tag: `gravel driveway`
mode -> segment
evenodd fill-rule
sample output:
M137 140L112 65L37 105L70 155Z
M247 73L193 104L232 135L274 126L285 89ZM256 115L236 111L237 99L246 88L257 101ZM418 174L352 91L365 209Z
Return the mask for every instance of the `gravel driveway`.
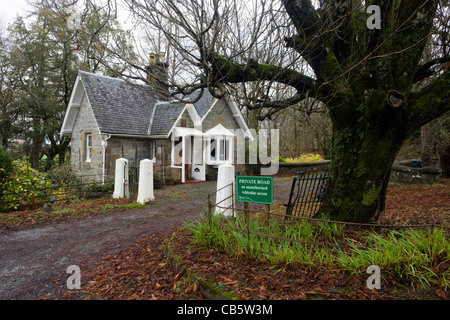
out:
M73 220L15 230L0 229L0 299L35 299L48 297L55 298L65 283L54 279L66 279L71 275L66 273L67 267L71 265L80 266L82 278L83 270L87 269L102 257L109 254L119 252L143 236L180 226L201 216L207 203L207 194L214 192L216 185L215 181L202 183L178 185L154 191L159 199L148 207L120 212L114 212L78 220ZM291 180L284 178L275 178L274 201L284 202L289 191Z

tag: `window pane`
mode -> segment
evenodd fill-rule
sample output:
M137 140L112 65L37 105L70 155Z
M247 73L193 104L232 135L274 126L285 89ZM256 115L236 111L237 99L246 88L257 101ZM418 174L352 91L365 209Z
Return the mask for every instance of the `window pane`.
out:
M225 161L229 161L230 159L230 140L224 140L224 151L225 155L224 159Z
M87 134L86 137L86 161L91 161L91 157L92 141L92 136L91 134Z
M216 141L215 139L211 139L210 142L210 159L211 161L215 161L216 159Z
M226 157L225 155L226 153L226 149L225 144L226 140L222 140L221 138L220 143L220 160L223 161L227 158Z

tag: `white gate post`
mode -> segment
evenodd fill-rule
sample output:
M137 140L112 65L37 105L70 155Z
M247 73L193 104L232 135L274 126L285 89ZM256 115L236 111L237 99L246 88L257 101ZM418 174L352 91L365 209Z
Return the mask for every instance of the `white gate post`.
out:
M139 181L137 201L138 203L145 204L149 202L154 200L153 185L153 160L145 159L140 162L139 177Z
M129 196L128 173L128 160L123 158L120 158L116 160L115 171L115 180L113 198L128 198Z
M226 163L228 164L223 164L218 167L218 171L216 201L217 206L224 208L216 208L216 212L218 212L226 216L234 216L233 207L234 209L234 188L235 174L235 169L233 165Z

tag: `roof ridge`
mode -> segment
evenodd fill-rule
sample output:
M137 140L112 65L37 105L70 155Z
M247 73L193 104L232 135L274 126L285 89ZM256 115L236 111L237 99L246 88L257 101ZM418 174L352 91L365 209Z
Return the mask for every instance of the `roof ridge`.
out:
M145 88L151 88L151 86L146 84L141 83L129 82L121 78L118 78L105 75L91 72L86 71L82 70L78 70L78 73L85 74L85 75L92 76L105 79L119 81L127 84L144 87Z

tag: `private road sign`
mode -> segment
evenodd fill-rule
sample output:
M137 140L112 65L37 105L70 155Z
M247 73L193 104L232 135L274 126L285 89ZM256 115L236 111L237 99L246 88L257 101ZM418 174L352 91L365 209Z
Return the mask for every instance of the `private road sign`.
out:
M265 176L236 176L236 190L237 201L244 202L256 203L265 204L273 204L273 177Z

